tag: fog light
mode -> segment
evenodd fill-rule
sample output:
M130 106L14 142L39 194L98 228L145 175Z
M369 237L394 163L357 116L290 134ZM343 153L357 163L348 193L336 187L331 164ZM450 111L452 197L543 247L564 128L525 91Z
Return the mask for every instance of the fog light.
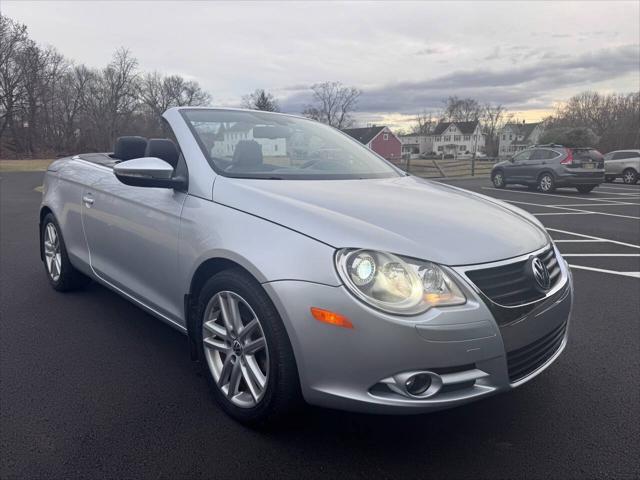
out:
M428 374L419 373L421 374L416 374L408 378L405 384L406 391L411 395L418 396L425 393L431 385L431 378Z

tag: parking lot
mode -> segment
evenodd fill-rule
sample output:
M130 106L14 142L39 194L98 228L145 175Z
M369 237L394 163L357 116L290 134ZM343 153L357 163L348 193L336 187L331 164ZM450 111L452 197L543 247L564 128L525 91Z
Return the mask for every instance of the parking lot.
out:
M640 185L604 184L586 196L568 188L545 195L522 188L493 189L488 179L460 179L446 182L512 203L536 215L544 224L571 265L575 283L575 301L568 347L551 369L517 390L452 410L413 417L373 416L311 408L273 432L256 432L240 426L220 411L211 401L205 379L190 361L185 337L103 287L93 284L82 292L61 295L49 288L38 253L37 218L42 172L2 173L0 186L0 478L58 478L79 477L124 478L336 478L517 478L638 478L640 474L640 300Z

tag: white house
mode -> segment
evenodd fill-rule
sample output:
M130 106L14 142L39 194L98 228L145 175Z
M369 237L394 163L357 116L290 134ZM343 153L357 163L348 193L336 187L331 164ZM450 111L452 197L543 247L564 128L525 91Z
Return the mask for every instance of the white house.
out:
M524 123L509 123L504 126L500 132L499 137L499 157L511 157L517 152L529 147L527 146L538 144L543 131L543 126L541 122L528 124Z
M210 151L212 155L219 157L233 157L236 146L240 141L248 141L252 140L260 144L262 149L262 153L264 157L281 157L287 155L287 147L285 138L270 139L266 138L254 138L253 133L253 126L240 123L237 123L229 127L221 126L215 136L213 146Z
M439 122L431 136L433 140L433 151L437 154L448 155L452 155L456 158L471 158L474 154L484 152L485 148L485 135L482 133L479 121L470 121L466 122Z
M408 155L413 157L425 154L430 154L433 150L433 140L430 135L410 134L399 136L402 146L402 152L403 156Z

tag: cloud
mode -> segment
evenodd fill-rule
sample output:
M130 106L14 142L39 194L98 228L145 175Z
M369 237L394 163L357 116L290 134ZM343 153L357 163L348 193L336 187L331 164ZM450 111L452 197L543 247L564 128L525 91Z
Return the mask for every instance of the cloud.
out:
M529 106L533 108L543 108L551 105L553 92L570 87L583 88L595 83L620 77L639 70L640 44L604 49L574 57L553 56L522 67L499 70L483 69L459 71L424 80L396 82L364 90L358 105L358 112L387 112L414 113L423 109L436 109L442 107L442 100L451 95L476 98L482 102L493 102L508 105ZM286 111L300 111L310 100L309 91L300 91L280 103Z

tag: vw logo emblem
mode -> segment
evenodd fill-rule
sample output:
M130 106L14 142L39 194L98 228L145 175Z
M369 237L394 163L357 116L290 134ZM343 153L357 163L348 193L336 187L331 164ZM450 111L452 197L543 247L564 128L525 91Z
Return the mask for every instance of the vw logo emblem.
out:
M535 280L539 288L545 291L549 289L550 285L550 278L549 273L545 265L538 257L534 257L531 261L531 269Z

